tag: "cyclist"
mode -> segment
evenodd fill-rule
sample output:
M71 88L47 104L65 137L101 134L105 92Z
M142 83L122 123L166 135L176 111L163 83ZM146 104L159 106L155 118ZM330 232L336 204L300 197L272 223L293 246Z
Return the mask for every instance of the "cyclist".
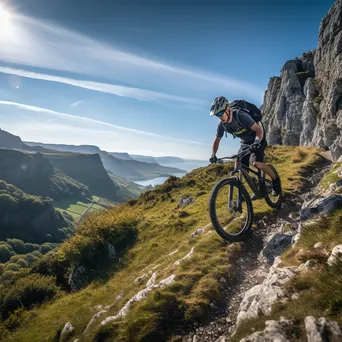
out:
M216 154L218 150L221 138L222 138L225 131L240 138L241 145L238 153L244 152L248 149L250 153L244 156L241 161L244 165L249 166L250 163L257 168L262 170L272 178L273 184L273 195L278 195L281 190L280 181L273 172L264 162L264 151L267 145L266 139L262 127L245 111L238 109L231 108L228 100L225 97L221 96L215 98L211 105L210 112L210 116L214 116L214 115L220 119L220 123L218 125L216 136L212 146L212 154L209 160L212 163L216 163L217 159ZM254 199L257 197L253 194L250 198Z

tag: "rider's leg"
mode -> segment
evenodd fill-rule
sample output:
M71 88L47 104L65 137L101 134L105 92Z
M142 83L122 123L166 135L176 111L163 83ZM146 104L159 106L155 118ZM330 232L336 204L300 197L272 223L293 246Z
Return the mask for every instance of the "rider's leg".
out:
M273 179L271 180L276 180L276 176L270 168L263 162L259 162L255 161L257 162L253 162L253 164L256 168L260 169L270 176Z
M273 179L271 180L276 180L276 176L273 172L264 162L264 156L265 144L261 144L261 146L260 150L256 153L252 153L250 157L250 161L254 167L263 171L267 174Z
M255 167L262 170L272 178L273 188L272 194L275 196L278 195L281 191L280 179L278 179L274 173L264 162L264 152L265 146L262 146L258 153L252 153L250 160Z

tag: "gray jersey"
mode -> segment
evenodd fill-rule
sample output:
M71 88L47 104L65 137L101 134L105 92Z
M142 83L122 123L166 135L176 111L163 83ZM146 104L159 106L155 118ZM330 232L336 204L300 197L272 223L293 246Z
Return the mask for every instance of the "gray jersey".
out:
M243 111L239 110L232 110L233 118L232 123L223 123L221 120L218 125L216 137L222 138L225 131L231 134L234 134L241 139L241 143L250 144L254 142L256 135L255 131L250 129L255 122L251 116Z

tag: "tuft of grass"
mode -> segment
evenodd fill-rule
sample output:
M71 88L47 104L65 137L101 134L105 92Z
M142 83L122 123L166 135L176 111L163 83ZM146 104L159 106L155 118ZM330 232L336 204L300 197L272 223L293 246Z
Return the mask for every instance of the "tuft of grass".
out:
M336 163L330 171L324 175L319 184L319 186L320 184L323 188L328 189L330 184L332 184L336 183L339 179L337 171L342 165L342 162L338 163Z

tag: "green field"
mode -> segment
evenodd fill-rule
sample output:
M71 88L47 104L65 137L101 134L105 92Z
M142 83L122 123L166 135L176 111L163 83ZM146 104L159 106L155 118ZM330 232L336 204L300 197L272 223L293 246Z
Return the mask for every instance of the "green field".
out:
M55 201L55 207L61 210L66 212L72 216L75 221L78 221L84 213L88 210L90 211L88 212L93 212L103 210L107 208L105 207L100 204L105 202L99 197L97 196L92 196L91 201L89 202L84 202L80 201L75 198L70 198L58 201Z

